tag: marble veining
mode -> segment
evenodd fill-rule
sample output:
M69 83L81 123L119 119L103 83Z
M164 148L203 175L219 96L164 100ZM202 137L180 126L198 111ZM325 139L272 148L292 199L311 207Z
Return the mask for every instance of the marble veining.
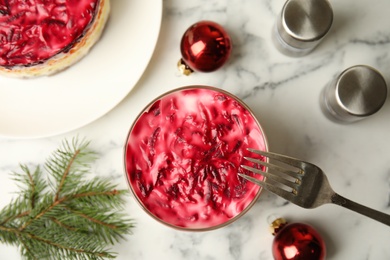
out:
M322 43L309 55L299 58L293 58L282 55L274 47L271 40L271 33L276 17L284 4L284 0L219 0L197 1L164 0L163 18L159 40L153 57L144 75L124 101L103 117L82 128L62 135L32 140L0 138L0 207L8 204L17 188L8 174L19 169L19 162L33 167L43 162L64 138L71 138L77 135L91 140L91 147L101 155L92 168L97 175L109 176L123 188L127 188L123 164L123 147L129 128L142 108L158 95L175 88L186 85L209 85L222 88L242 98L251 108L261 123L268 138L270 150L283 153L315 163L323 169L335 191L347 198L390 214L390 99L378 113L364 120L348 125L337 124L330 121L322 114L319 105L319 96L322 89L331 79L348 67L359 64L369 65L379 70L390 85L390 0L356 0L342 1L330 0L334 11L334 24ZM256 204L239 220L223 228L206 232L186 232L174 230L159 223L147 215L132 197L128 197L127 210L137 223L134 234L113 248L119 253L117 259L146 259L265 260L272 259L271 246L273 238L268 229L268 219L272 216L281 216L292 222L305 222L314 226L324 237L328 250L328 259L350 259L363 260L390 259L390 228L335 205L327 205L309 210L300 208L264 191ZM180 56L179 43L184 32L191 24L204 19L216 21L224 26L232 37L233 53L226 65L214 73L195 73L187 77L178 72L176 64ZM0 259L21 260L16 248L0 244Z

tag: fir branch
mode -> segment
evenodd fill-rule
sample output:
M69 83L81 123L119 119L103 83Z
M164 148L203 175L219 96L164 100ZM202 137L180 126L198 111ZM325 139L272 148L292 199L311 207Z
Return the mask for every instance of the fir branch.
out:
M59 183L57 192L55 196L55 201L58 201L59 196L66 179L67 178L70 171L70 169L74 161L77 157L80 151L81 150L76 150L75 152L70 159L68 165L67 165L65 170L62 176L60 183Z
M95 177L89 180L85 180L86 174L90 173L90 165L96 158L96 153L88 148L89 142L75 138L72 142L64 141L61 147L55 151L47 161L44 168L50 177L47 181L42 177L43 173L39 165L33 172L26 165L21 165L22 173L13 173L14 178L21 190L18 197L0 211L0 242L18 246L24 259L99 259L114 258L115 254L108 251L109 246L125 238L131 231L134 225L132 221L123 213L125 190L119 190L107 179Z

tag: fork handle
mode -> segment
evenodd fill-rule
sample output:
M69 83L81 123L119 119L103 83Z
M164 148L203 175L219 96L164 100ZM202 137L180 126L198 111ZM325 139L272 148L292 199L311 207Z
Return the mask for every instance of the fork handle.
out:
M346 208L361 214L375 220L387 225L390 226L390 215L384 213L370 208L352 201L336 193L331 198L332 203Z

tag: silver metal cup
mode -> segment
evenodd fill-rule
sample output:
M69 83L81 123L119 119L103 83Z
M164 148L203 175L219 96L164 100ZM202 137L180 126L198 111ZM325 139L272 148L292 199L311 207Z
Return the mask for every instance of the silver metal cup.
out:
M363 119L379 111L385 102L387 97L387 87L386 82L380 72L373 68L365 65L359 65L348 68L337 77L330 82L323 90L321 94L320 103L322 110L327 117L337 122L348 123Z
M276 21L273 34L273 41L277 49L285 55L298 57L303 56L311 52L321 41L329 31L333 22L333 11L330 3L326 0L287 0L283 7L281 12Z

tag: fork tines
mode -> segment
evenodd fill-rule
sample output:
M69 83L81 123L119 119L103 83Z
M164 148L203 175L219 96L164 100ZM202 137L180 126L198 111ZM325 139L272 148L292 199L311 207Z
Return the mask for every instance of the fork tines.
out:
M247 161L264 166L269 170L263 170L246 165L241 165L242 168L254 173L260 174L266 179L260 180L242 173L237 173L242 177L262 187L267 190L287 199L294 195L297 193L297 189L301 182L301 178L303 174L303 170L300 161L293 158L272 153L248 148L248 151L263 156L266 160L257 159L249 157L244 157ZM274 163L269 164L269 159L277 161ZM276 163L281 163L284 165L282 166L275 164Z

